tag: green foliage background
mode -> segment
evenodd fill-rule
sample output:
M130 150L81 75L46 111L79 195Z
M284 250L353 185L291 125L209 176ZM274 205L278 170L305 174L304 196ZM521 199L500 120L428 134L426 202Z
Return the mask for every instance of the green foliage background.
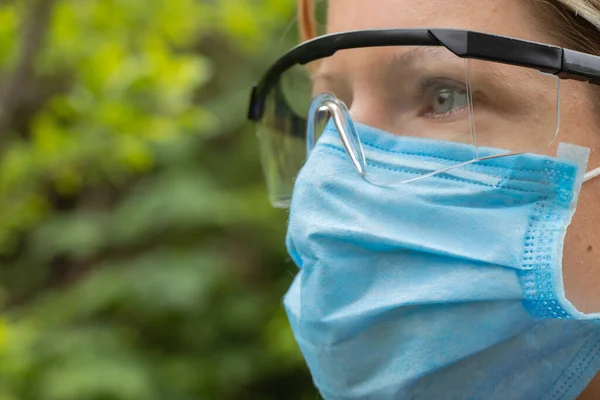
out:
M0 0L0 400L71 400L316 399L317 395L290 331L280 300L297 270L284 253L285 214L268 206L253 129L244 121L250 86L283 50L294 43L281 38L290 28L296 4L291 0Z

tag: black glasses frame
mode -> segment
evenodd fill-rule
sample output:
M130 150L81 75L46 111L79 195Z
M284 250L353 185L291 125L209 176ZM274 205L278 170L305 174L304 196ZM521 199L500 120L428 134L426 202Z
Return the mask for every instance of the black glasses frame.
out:
M525 67L556 75L561 79L574 79L600 85L600 56L575 51L556 46L474 31L450 29L376 29L344 32L321 36L296 46L278 60L266 73L258 84L253 87L248 115L249 120L257 122L262 119L267 96L277 83L284 72L296 65L303 65L316 60L331 56L340 50L390 46L442 46L461 58L485 60Z

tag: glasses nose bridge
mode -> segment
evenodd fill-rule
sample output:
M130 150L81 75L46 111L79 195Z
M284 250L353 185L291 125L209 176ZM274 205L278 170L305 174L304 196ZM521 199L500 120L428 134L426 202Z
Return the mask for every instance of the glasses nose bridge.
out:
M326 94L318 97L313 101L309 114L307 142L309 152L316 143L317 114L326 112L332 121L341 140L344 148L352 163L359 174L364 177L366 173L366 161L358 133L346 105L336 97L330 94Z
M361 162L361 154L359 154L355 144L360 142L357 136L353 121L349 113L345 113L339 102L327 101L321 109L326 109L329 113L331 117L345 149L358 173L363 177L366 173L364 162Z

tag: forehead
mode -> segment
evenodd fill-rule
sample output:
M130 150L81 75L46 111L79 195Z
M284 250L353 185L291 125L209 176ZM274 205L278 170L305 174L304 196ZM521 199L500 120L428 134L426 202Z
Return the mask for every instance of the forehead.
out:
M473 30L514 37L532 41L547 42L548 38L537 27L539 23L533 3L539 0L328 0L328 14L327 29L329 33L360 29L393 28L451 28Z

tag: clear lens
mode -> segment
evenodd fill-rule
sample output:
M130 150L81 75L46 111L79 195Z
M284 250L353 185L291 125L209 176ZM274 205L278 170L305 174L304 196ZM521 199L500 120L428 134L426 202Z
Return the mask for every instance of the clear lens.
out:
M472 111L477 148L489 147L505 149L510 152L520 153L525 152L537 152L545 150L555 138L559 127L559 97L560 81L558 77L531 69L509 65L469 59L470 83L473 94L473 107Z
M370 97L369 101L357 96L366 96L367 94L355 94L350 109L355 121L383 130L380 138L365 134L361 134L361 140L368 165L365 179L376 185L392 185L405 182L393 174L378 174L377 170L379 166L394 167L398 159L408 155L390 153L390 157L382 157L381 147L387 148L385 135L404 136L426 141L441 141L459 143L465 145L468 159L454 162L450 161L430 162L426 164L420 163L420 167L427 167L414 172L410 179L418 178L474 159L476 155L469 81L468 62L442 47L403 47L394 51L379 75L372 77L380 89L378 93L371 91L367 92ZM370 57L378 55L376 50Z
M291 196L295 178L306 158L306 121L311 98L311 80L307 69L302 66L296 66L284 74L277 85L273 88L266 99L264 115L258 126L257 131L264 172L271 203L276 207L283 208L288 207Z
M339 101L348 108L352 121L340 121L345 128L346 138L341 137L355 167L363 156L366 161L364 178L377 185L397 184L402 182L380 182L374 178L377 174L369 173L378 161L376 148L377 138L353 131L355 121L380 129L382 136L393 135L460 143L468 147L468 160L454 162L447 160L419 173L424 176L482 157L488 147L503 149L504 153L543 152L557 135L559 110L559 78L532 69L477 60L464 60L442 47L420 47L367 48L342 51L307 66L297 66L284 73L267 98L266 110L259 128L259 135L269 190L274 205L283 207L289 203L295 178L307 157L307 152L318 138L328 120L334 115L324 99ZM307 122L309 118L313 136L307 144ZM309 114L312 99L319 103Z

